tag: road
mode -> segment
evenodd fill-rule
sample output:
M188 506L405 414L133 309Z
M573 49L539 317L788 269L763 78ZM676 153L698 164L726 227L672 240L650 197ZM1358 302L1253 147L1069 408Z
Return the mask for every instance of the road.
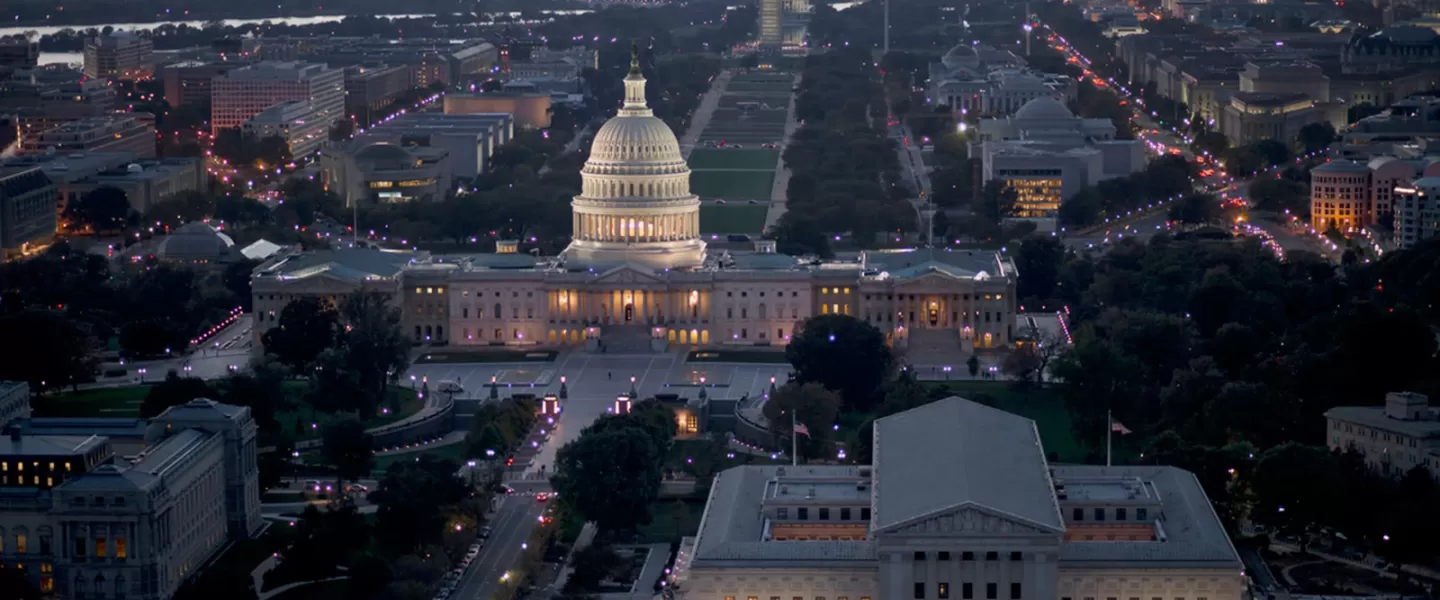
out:
M460 580L450 598L489 600L500 588L504 578L524 550L523 545L538 524L547 504L538 502L534 496L517 494L504 497L490 521L493 532Z

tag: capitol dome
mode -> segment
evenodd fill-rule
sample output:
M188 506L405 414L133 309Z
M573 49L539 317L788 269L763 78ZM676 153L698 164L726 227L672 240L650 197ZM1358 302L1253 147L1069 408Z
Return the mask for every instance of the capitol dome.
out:
M668 125L652 114L645 101L645 82L639 66L638 48L632 48L632 67L625 80L625 101L621 110L598 131L592 143L589 159L581 170L582 192L572 200L574 240L565 253L567 260L583 263L632 262L659 269L698 266L703 260L705 244L699 239L699 198L690 193L690 173L676 137Z
M1062 103L1052 97L1040 97L1031 100L1021 107L1014 115L1014 119L1021 120L1041 121L1048 120L1071 120L1075 118L1073 113Z
M980 62L978 54L972 46L964 43L957 45L947 52L941 59L942 64L949 70L955 70L963 67L968 68L977 68Z

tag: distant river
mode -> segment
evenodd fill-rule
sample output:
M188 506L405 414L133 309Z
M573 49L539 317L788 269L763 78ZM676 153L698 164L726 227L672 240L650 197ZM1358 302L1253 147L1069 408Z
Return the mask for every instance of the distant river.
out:
M146 31L168 24L178 26L182 24L195 28L202 28L208 21L204 20L177 20L171 21L111 23L55 26L34 26L0 27L0 37L30 34L38 36L50 35L65 29L84 30L92 27L99 29L109 26L116 30L135 31ZM227 19L219 21L226 26L238 26L247 23L260 23L266 21L276 24L301 25L310 25L342 21L345 15L327 15L325 16L291 17L261 17L241 19ZM82 53L53 52L41 52L40 57L41 64L60 63L80 63L83 59ZM374 16L383 18L400 19L421 18L435 16L423 14L386 14ZM542 11L547 14L562 15L582 14L592 12L586 9ZM516 12L508 13L487 13L491 18L500 16L517 17L522 13Z

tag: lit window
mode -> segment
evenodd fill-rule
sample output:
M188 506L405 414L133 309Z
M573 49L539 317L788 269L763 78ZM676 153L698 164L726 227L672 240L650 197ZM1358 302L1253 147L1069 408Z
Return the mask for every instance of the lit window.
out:
M116 541L116 550L115 555L117 559L124 559L128 558L128 555L126 538L122 536L117 536Z

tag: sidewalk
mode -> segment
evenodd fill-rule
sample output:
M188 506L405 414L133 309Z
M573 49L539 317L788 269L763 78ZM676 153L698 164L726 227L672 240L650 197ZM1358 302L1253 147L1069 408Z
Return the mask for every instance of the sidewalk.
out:
M467 431L453 431L446 434L438 440L427 443L418 444L403 448L374 452L374 456L378 457L421 452L432 450L436 448L459 443L463 443L467 434Z
M767 211L765 225L763 230L767 231L776 225L781 217L788 209L787 204L788 200L787 191L791 173L784 163L782 149L781 156L777 160L771 194L771 201ZM799 126L795 116L795 96L792 92L787 104L787 115L784 134L780 146L783 150ZM794 78L792 89L798 88L801 82L802 75L797 74Z
M718 106L719 101L733 75L733 71L725 70L715 77L694 113L690 124L685 133L679 141L682 154L687 160L698 142L699 137L707 126Z

